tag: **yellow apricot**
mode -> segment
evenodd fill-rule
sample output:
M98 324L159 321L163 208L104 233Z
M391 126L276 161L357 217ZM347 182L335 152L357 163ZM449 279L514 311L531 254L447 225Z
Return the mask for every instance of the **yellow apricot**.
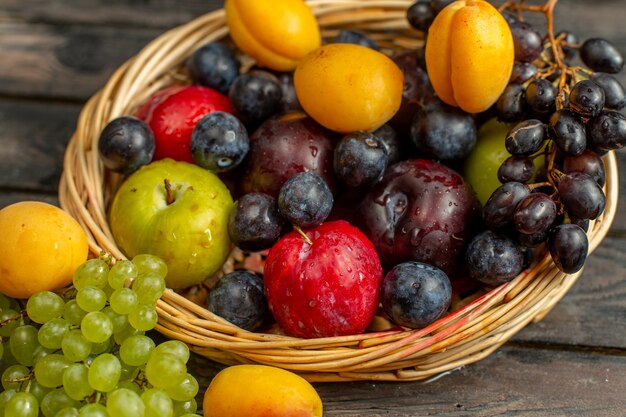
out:
M73 273L78 266L88 259L88 245L85 233L77 221L64 211L57 207L43 202L26 201L10 205L0 210L0 229L2 233L0 240L0 292L14 298L28 298L37 291L61 289L71 282Z
M298 61L308 53L321 45L321 36L318 23L309 6L302 0L227 0L225 4L226 17L231 37L239 49L253 58L259 66L266 67L279 71L288 71L294 69Z
M322 403L320 397L310 383L294 373L278 368L262 365L235 365L227 368L219 372L211 382L205 393L203 403L204 417L322 417Z
M398 110L401 104L404 81L403 73L389 57L373 49L353 44L329 44L317 49L301 60L295 70L294 83L298 99L304 110L320 124L333 131L344 133L361 130L368 131L375 130L389 120Z
M495 7L482 0L457 0L446 7L437 15L428 32L425 55L427 70L432 84L439 97L448 104L459 107L470 114L484 111L497 101L509 81L514 62L514 47L512 34L506 21Z

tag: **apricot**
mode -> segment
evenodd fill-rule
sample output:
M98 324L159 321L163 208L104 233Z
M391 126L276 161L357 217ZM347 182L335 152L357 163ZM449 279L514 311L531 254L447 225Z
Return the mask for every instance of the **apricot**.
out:
M211 382L205 393L203 403L204 417L322 417L322 403L320 397L310 383L301 377L289 371L265 365L235 365L220 371Z
M512 34L506 21L495 7L483 0L457 0L446 7L437 15L428 32L425 55L427 70L434 89L440 98L449 105L457 106L469 113L476 113L484 111L497 101L509 81L514 62L514 47Z
M336 132L345 133L361 130L366 131L375 130L391 119L400 107L404 82L404 76L401 70L389 57L375 50L355 44L328 44L310 53L300 61L295 70L294 81L297 96L303 108L312 118L325 127Z
M237 46L256 61L257 65L280 71L294 70L298 61L308 53L321 45L321 36L319 26L313 12L303 0L227 0L225 4L226 18L231 37Z
M86 234L76 220L60 208L44 202L26 201L10 205L0 210L0 228L2 235L0 242L0 292L14 298L27 298L39 291L60 289L71 282L73 273L78 266L88 259L88 246Z

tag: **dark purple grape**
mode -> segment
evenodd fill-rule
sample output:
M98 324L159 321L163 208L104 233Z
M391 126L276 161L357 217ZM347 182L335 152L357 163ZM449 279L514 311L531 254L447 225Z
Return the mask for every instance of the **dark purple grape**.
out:
M604 73L595 73L592 77L593 82L599 85L603 89L605 97L605 102L604 104L605 108L612 110L620 110L626 107L626 91L621 83L612 75Z
M589 143L595 150L606 151L617 150L626 146L626 116L616 111L603 111L600 115L590 120L587 124L587 134Z
M297 174L287 180L280 189L278 197L278 208L281 215L288 221L295 226L306 228L321 224L328 216L332 210L333 202L333 196L328 186L322 178L313 172L309 171Z
M247 132L243 124L233 115L223 112L213 112L204 116L196 125L191 135L190 148L194 162L198 165L213 172L222 172L230 170L238 166L243 160L249 151L250 143Z
M590 175L600 186L604 185L606 177L605 168L601 158L594 152L588 149L578 156L567 156L563 162L563 172L567 174L573 172L581 172Z
M578 172L573 172L563 176L559 181L557 185L559 197L569 215L579 219L596 219L604 210L606 202L606 198L602 189L594 179L587 174Z
M588 39L580 46L579 52L581 59L588 67L597 72L602 72L614 74L620 72L624 65L624 58L617 48L610 42L604 39L598 38L594 38Z
M497 175L501 183L511 182L511 181L515 182L526 183L533 177L535 169L533 161L529 156L511 156L505 160L499 168Z
M423 32L427 32L434 19L436 14L432 7L429 0L418 0L410 6L407 10L407 19L410 25L414 28Z
M399 135L394 128L387 124L386 123L372 133L381 140L387 151L388 157L387 166L393 165L406 157L406 155L403 155L404 147L400 141Z
M525 185L519 182L507 182L494 191L485 204L483 211L483 218L488 228L496 230L513 222L513 217L516 207L524 198L530 194L529 188Z
M526 101L534 111L541 113L547 113L554 109L556 102L557 91L551 82L545 79L539 78L530 82L526 88Z
M258 251L269 249L280 238L284 225L284 221L278 211L276 200L268 194L260 193L249 193L243 195L237 202L229 217L228 229L230 238L233 243L242 250L251 251Z
M532 234L518 233L517 240L522 247L527 248L535 248L546 242L548 239L550 229Z
M553 200L547 194L537 192L531 194L526 197L518 204L514 213L514 223L516 228L520 233L531 234L535 234L545 232L553 223L557 214L557 207Z
M574 156L579 155L586 149L587 142L585 126L579 118L569 110L563 109L556 112L551 116L549 125L551 134L559 150L565 154Z
M534 65L530 63L526 62L515 62L511 75L509 83L522 84L534 77L538 73L538 68Z
M577 272L584 266L588 253L588 239L586 234L582 228L574 224L563 224L558 226L550 233L549 240L549 250L552 258L558 268L565 273L572 274Z
M277 77L268 72L259 70L254 70L247 73L239 75L234 81L229 90L228 96L231 104L237 115L244 124L249 127L255 127L265 120L279 111L282 104L282 90L281 85Z
M570 223L573 224L577 225L583 229L583 231L587 232L589 228L590 223L590 219L578 219L574 217L570 216L569 217Z
M543 40L541 36L531 25L526 22L519 21L509 24L513 37L515 53L515 60L522 62L531 62L538 58L543 50Z
M529 119L516 124L507 134L505 141L505 146L508 152L513 155L531 155L540 150L546 137L545 126L540 120L534 119Z
M445 105L438 109L421 111L416 114L411 128L411 140L422 157L443 161L457 161L466 157L475 146L477 138L477 131L474 119L470 115L455 107Z
M354 44L359 45L370 48L376 50L380 49L377 43L363 32L358 30L346 30L348 29L340 31L335 39L335 43L348 44Z
M231 85L240 73L240 64L231 48L221 43L209 43L196 50L189 58L186 64L190 77L194 83L212 88L226 95Z
M522 121L528 110L528 106L525 97L525 87L520 84L509 84L498 99L496 103L496 107L497 119L500 121L510 123Z
M295 112L302 112L302 108L298 99L293 80L293 72L283 72L281 73L277 73L276 76L280 84L282 92L282 98L281 103L280 112L284 113Z
M263 278L255 274L245 271L234 271L223 276L209 293L207 305L208 310L221 317L233 324L245 330L253 331L261 325L268 315L268 308L263 286Z
M336 176L346 187L357 189L364 189L379 181L382 177L386 168L388 159L387 149L381 140L371 132L364 132L360 131L351 133L343 137L337 144L334 151L334 156L333 163Z
M431 0L430 3L432 8L435 12L435 14L437 14L446 7L450 4L454 2L454 0Z
M155 140L153 132L147 124L143 121L133 117L119 117L109 122L101 132L98 143L98 149L100 157L105 167L113 171L123 174L129 174L135 171L144 165L150 163L153 157L155 149Z
M507 22L510 25L514 23L516 23L520 21L518 17L517 13L514 12L509 10L503 10L501 13L503 17Z
M497 286L503 283L508 282L515 278L522 270L524 262L524 256L521 247L515 243L512 239L505 235L497 234L491 231L484 231L475 236L470 243L466 252L466 263L470 276L486 285Z
M592 80L584 80L575 84L570 93L569 98L569 107L571 111L583 117L589 118L597 116L604 106L605 102L604 90Z
M554 37L561 40L565 43L569 45L578 45L579 41L577 36L571 32L567 31L559 31ZM570 61L576 56L577 50L570 46L562 45L562 50L566 61Z
M384 277L381 289L381 300L382 308L394 323L403 326L416 329L425 327L437 320L446 312L451 302L452 288L449 278L442 270L431 265L419 262L405 262L395 266Z

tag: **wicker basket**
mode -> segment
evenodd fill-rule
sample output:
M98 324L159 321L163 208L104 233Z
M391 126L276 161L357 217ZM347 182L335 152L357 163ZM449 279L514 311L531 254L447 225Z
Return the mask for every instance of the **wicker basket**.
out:
M548 254L544 254L534 265L512 281L488 292L424 329L380 331L351 336L316 339L299 339L282 335L255 333L241 330L171 290L167 290L157 305L159 316L158 331L171 338L186 342L194 352L223 364L258 363L271 365L297 372L311 381L379 380L404 381L424 379L486 357L531 321L540 319L557 303L581 274L565 275L556 268ZM115 72L104 88L88 101L80 115L77 128L67 148L59 193L61 205L78 220L88 235L91 250L95 255L105 252L120 259L125 257L116 246L106 220L106 208L122 178L104 170L97 153L97 140L102 129L111 119L130 113L154 92L168 85L186 80L182 63L199 45L228 37L224 11L218 10L167 32L152 42ZM389 51L417 47L423 42L419 33L409 30L405 18L406 9L414 0L314 0L309 3L319 20L324 36L333 36L339 28L357 28L366 31ZM612 152L604 158L607 173L606 190L607 202L604 214L589 226L590 252L595 249L607 233L616 211L618 189L616 161Z

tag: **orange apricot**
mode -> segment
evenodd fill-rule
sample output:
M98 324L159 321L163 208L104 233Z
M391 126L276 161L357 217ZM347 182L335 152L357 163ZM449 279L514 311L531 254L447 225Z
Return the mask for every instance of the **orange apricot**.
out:
M514 47L512 34L506 21L495 7L483 0L457 0L446 7L437 15L428 32L425 55L427 70L432 84L439 97L448 104L459 107L470 114L484 111L497 101L509 81L514 62Z

